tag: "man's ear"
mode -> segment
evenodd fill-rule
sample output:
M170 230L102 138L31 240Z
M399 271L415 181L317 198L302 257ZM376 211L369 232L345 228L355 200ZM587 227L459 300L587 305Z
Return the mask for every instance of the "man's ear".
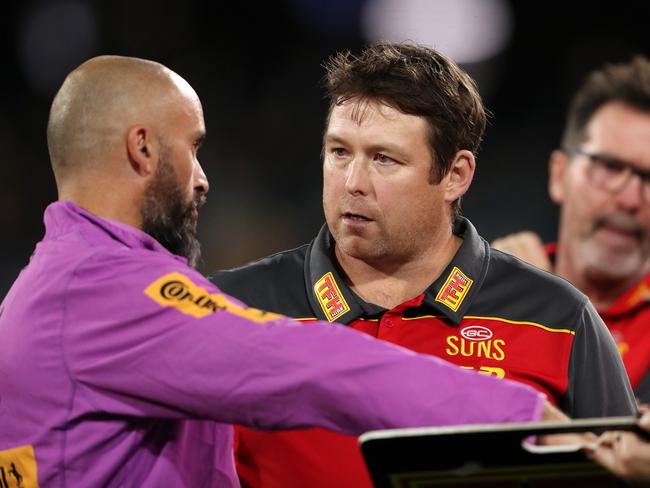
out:
M473 179L475 168L475 158L471 151L465 150L457 151L449 171L443 179L445 195L445 200L450 203L455 201L466 193Z
M158 163L158 147L154 138L151 128L141 125L137 125L130 128L127 133L126 140L127 153L130 165L133 171L140 176L147 176L154 173Z
M565 190L565 180L568 170L569 158L564 151L557 149L552 152L549 161L549 177L548 188L550 197L556 204L560 205L564 202Z

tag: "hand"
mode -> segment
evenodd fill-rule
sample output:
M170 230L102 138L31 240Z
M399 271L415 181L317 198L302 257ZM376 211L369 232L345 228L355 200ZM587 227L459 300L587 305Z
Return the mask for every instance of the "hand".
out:
M638 435L628 432L611 431L601 435L598 448L592 452L587 452L587 455L617 476L636 486L650 486L650 442L641 439ZM650 432L650 412L646 412L639 421L639 425L645 430Z
M547 401L544 402L544 408L542 416L541 421L546 422L569 422L571 419L565 414L560 410Z
M548 272L552 272L552 264L545 251L543 243L540 238L536 233L529 231L525 231L519 233L513 234L497 239L492 243L492 247L498 250L505 252L521 259L528 263Z
M592 433L589 432L585 433L576 433L550 434L539 436L536 444L549 446L552 445L566 445L585 446L596 442L597 436ZM543 414L541 420L549 422L570 422L571 419L562 412L548 402L545 402Z

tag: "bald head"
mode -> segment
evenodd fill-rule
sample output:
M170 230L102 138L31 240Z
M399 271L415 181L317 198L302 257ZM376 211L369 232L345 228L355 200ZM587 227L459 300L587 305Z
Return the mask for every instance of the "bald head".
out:
M185 80L161 64L143 59L115 56L100 56L89 60L70 73L57 94L51 107L47 131L48 145L52 166L59 185L67 178L85 171L101 168L107 158L117 150L129 127L135 124L145 124L164 137L164 110L180 96L191 94L196 96Z

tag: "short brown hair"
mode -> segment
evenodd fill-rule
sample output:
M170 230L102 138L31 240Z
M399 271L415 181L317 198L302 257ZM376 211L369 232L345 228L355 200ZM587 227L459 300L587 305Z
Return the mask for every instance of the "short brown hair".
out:
M330 105L327 117L327 123L334 107L352 98L357 98L380 101L407 114L425 117L428 127L428 140L433 162L430 179L431 183L439 183L450 169L453 160L458 150L467 149L474 153L478 150L486 125L486 113L476 85L472 78L453 61L435 50L422 46L405 43L381 43L367 47L358 57L347 51L333 56L327 61L325 85ZM454 202L454 213L458 213L458 202Z
M562 148L566 151L573 151L585 138L585 128L597 110L609 102L620 102L637 110L650 113L650 60L642 56L637 56L627 63L606 65L602 68L591 73L576 93L571 101L564 132L562 139Z

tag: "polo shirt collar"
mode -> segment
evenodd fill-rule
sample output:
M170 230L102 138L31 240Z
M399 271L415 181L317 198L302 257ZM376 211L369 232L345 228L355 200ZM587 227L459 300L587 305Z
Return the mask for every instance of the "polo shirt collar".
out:
M463 239L461 246L452 260L439 276L425 292L424 303L443 315L454 323L459 324L475 299L485 279L488 270L490 255L489 244L481 237L468 219L460 217L455 224L453 233Z
M333 240L326 225L323 225L318 234L307 250L305 262L305 283L310 305L316 317L321 320L346 324L359 318L367 315L357 296L345 283L342 270L340 270L335 258Z
M460 217L454 227L454 233L463 239L461 246L452 260L437 279L425 290L422 305L431 310L432 315L442 315L454 323L459 324L478 292L486 276L489 262L489 246L485 240L480 237L472 224L466 218ZM380 315L386 310L379 306L365 302L350 289L345 282L343 272L339 267L334 254L334 242L325 224L308 248L305 263L305 277L307 293L312 310L318 319L347 324L359 318L372 318Z

